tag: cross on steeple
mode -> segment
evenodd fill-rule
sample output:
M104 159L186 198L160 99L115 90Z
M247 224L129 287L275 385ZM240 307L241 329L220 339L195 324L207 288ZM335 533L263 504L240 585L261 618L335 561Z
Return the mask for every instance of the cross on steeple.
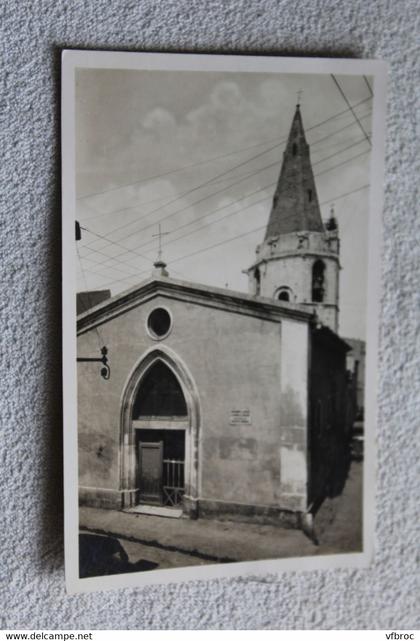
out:
M297 104L299 107L303 93L303 89L299 89L296 93L297 93Z

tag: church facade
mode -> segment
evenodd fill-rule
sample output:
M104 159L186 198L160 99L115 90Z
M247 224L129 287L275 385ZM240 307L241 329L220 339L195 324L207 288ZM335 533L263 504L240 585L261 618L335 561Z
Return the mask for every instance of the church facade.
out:
M297 106L285 152L264 241L257 248L255 262L248 268L249 294L172 279L162 261L156 262L151 278L114 297L108 298L78 315L78 423L80 504L112 509L128 509L138 505L174 507L190 518L211 517L272 522L299 527L310 522L311 515L324 497L340 490L346 473L351 416L346 365L347 344L338 336L339 290L339 242L337 225L333 216L323 225L301 114ZM100 377L98 368L84 358L98 352L98 332L109 353L110 377Z

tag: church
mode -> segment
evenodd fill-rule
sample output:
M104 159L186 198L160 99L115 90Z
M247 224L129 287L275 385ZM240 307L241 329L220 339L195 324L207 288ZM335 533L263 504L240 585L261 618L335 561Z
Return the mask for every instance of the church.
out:
M348 448L352 419L352 391L345 365L349 346L338 334L340 249L338 226L333 214L325 224L322 219L300 107L296 106L263 242L257 246L254 263L247 268L250 289L247 294L172 278L162 258L155 262L150 278L111 298L108 292L91 292L77 318L79 490L80 504L116 510L158 506L173 510L185 518L220 518L305 527L324 498L341 491L348 468ZM102 359L104 367L88 358L98 353L98 329L105 349Z

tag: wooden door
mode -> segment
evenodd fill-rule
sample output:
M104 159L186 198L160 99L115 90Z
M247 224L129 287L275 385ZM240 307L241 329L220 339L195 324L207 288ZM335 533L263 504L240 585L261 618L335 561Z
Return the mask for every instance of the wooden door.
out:
M142 442L140 441L138 446L139 477L140 503L147 503L162 504L162 486L163 454L163 441L155 442Z

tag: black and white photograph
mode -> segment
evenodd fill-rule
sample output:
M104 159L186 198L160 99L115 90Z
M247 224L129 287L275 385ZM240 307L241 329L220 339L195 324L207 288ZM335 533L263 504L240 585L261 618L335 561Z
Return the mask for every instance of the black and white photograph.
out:
M376 353L381 184L382 148L383 68L375 62L162 54L135 54L65 51L63 62L63 309L66 549L66 574L73 591L252 573L369 564L372 547Z

